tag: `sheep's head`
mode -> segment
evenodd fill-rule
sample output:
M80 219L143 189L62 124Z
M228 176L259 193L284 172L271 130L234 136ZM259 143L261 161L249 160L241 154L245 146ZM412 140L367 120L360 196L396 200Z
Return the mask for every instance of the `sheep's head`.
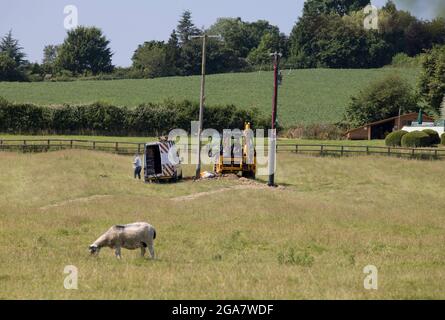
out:
M91 255L98 255L100 250L100 248L96 245L94 244L89 246L89 250Z

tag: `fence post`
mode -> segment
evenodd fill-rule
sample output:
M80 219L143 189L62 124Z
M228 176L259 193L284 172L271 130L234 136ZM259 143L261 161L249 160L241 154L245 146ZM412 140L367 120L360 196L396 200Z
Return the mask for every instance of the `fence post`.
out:
M142 153L141 152L141 145L139 142L138 147L138 154Z
M391 156L391 147L388 147L388 156Z
M296 149L295 151L297 155L299 151L299 145L297 145L299 144L295 145Z
M413 147L412 152L412 157L416 156L415 155L415 150Z
M366 155L369 155L370 154L369 147L370 146L366 146Z
M117 141L115 144L115 149L117 153L119 148L119 144Z
M341 155L343 158L344 154L344 146L341 146Z
M70 147L72 150L73 146L73 140L70 140Z
M324 147L322 144L320 150L320 155L323 156Z
M96 148L96 143L97 142L93 141L93 150L97 149Z

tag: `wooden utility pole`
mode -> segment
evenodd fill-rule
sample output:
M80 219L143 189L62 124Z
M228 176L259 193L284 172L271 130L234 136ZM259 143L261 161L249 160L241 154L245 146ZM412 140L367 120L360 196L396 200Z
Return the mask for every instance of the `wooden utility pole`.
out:
M219 38L219 36L212 36L205 34L197 36L191 36L192 39L199 38L203 38L202 53L202 65L201 80L200 103L199 117L198 140L198 161L196 169L195 179L200 179L201 171L201 136L203 128L204 104L205 106L205 84L206 68L207 38Z
M401 107L399 107L398 117L398 121L397 130L401 130Z
M270 55L274 57L274 89L272 109L272 122L271 126L272 132L272 139L270 139L269 152L269 179L268 186L273 187L275 186L274 179L275 175L274 170L275 172L276 148L276 138L277 116L278 95L279 77L279 61L282 54L276 52Z

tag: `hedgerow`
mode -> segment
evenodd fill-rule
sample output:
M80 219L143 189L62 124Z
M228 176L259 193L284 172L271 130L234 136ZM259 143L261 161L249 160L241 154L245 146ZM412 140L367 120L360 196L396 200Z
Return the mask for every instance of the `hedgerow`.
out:
M39 106L32 104L25 104L11 103L0 97L0 132L14 134L37 134L41 133L66 134L113 135L129 135L158 136L168 134L171 129L179 128L190 132L191 122L198 120L199 110L198 104L186 100L179 102L171 101L143 104L135 108L115 106L102 102L98 102L88 105ZM254 128L269 129L270 119L264 117L255 109L239 109L233 105L224 106L209 106L205 108L204 127L218 130L238 128L242 129L245 121L251 122Z

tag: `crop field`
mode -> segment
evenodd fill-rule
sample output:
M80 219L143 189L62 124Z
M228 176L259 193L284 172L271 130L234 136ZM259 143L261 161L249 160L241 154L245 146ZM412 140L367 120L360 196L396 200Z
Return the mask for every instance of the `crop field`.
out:
M356 94L374 80L396 73L409 81L414 87L419 73L419 69L389 68L382 69L352 70L317 69L313 70L287 70L283 71L284 82L280 88L279 109L279 121L286 127L296 124L309 123L333 123L341 120L344 111L350 100L351 96ZM200 76L191 77L176 77L147 80L78 81L70 82L50 82L22 83L0 82L0 95L11 101L32 103L48 105L69 103L74 104L90 103L98 101L103 101L118 105L135 106L142 103L163 101L168 98L176 100L187 99L198 102L200 86ZM215 105L233 104L242 108L251 107L256 107L265 114L269 114L271 109L272 93L272 72L256 72L213 75L208 76L206 91L208 105Z
M434 299L445 298L443 287L445 276L445 216L443 206L445 195L445 167L441 161L421 161L379 157L317 158L279 153L277 181L282 187L272 190L264 186L265 176L256 182L233 179L224 179L198 182L186 181L172 185L148 185L132 179L131 157L79 150L66 150L39 154L0 153L0 298L16 299L116 299L361 299ZM156 260L142 259L137 251L123 251L123 260L117 260L111 249L103 249L99 257L89 257L88 246L112 225L146 220L156 227L158 235L155 242ZM64 268L67 264L77 266L79 273L78 290L64 290ZM363 267L374 264L378 270L378 290L365 291ZM187 166L184 173L190 176L195 168Z

